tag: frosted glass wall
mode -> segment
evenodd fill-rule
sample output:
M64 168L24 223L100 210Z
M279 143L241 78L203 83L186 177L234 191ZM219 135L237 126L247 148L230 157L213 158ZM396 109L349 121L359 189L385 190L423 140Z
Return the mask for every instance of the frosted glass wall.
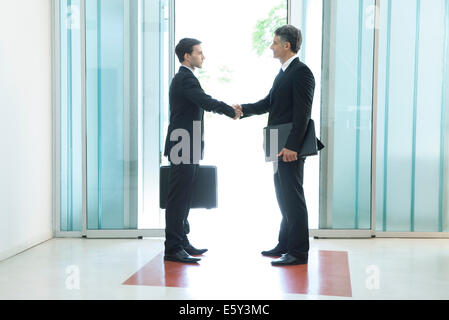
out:
M378 231L427 232L445 232L449 231L445 222L448 213L445 204L445 163L449 160L445 156L448 132L446 119L449 106L447 100L447 84L449 0L386 0L382 2L381 13L379 71L379 96L377 166L377 227Z

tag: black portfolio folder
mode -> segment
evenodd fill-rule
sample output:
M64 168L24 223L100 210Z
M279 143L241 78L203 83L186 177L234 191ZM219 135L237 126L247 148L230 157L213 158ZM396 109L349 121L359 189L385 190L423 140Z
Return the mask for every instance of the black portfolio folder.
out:
M287 123L289 124L284 124L275 126L271 126L264 128L264 146L265 152L266 162L271 162L278 161L278 155L286 145L287 141L293 127L292 123ZM318 152L325 148L323 144L316 136L315 126L314 121L310 119L305 137L304 142L298 154L298 158L303 158L318 155ZM272 139L276 138L277 135L277 148L273 143ZM272 131L273 135L271 133Z
M191 209L210 209L217 208L218 204L217 183L217 168L214 166L200 166L198 177L194 186L192 197L192 202ZM163 166L160 170L160 209L166 209L168 194L169 172L170 166Z

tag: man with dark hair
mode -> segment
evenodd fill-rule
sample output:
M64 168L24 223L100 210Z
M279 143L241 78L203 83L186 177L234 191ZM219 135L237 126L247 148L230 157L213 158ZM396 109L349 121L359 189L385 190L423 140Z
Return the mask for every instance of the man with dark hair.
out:
M201 68L205 58L202 51L201 42L195 39L186 38L180 41L175 51L182 65L172 81L169 94L170 110L170 120L165 147L165 154L170 162L170 167L167 205L166 210L166 223L165 260L184 263L197 263L200 259L191 255L203 255L208 249L197 249L190 244L187 235L189 231L188 216L190 210L193 186L199 170L199 160L203 159L204 143L204 111L212 112L225 115L233 119L239 119L242 115L241 111L211 97L204 92L198 80L194 74L195 68ZM178 145L186 143L187 148L179 148ZM181 143L177 140L181 137ZM184 137L187 141L182 141Z
M273 87L266 98L254 104L245 104L241 106L235 106L245 114L242 118L269 113L269 126L273 126L292 123L293 127L288 138L285 146L278 156L277 170L274 176L274 180L277 200L282 214L282 219L277 246L271 250L262 252L263 256L278 257L282 258L272 261L272 265L277 266L307 264L308 260L309 243L308 216L303 187L304 166L305 158L298 158L298 154L303 144L311 114L315 85L314 77L309 68L296 57L302 43L301 31L289 24L276 30L272 48L275 58L279 59L282 65L279 75L275 79Z
M175 49L175 52L181 64L185 61L185 54L187 54L192 55L195 46L203 44L202 43L202 42L196 39L186 38L181 40L178 44Z

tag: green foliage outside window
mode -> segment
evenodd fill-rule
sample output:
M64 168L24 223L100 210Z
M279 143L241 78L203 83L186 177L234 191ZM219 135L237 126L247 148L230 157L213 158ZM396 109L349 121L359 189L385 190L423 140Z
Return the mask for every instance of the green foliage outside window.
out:
M287 1L282 1L281 4L271 9L268 15L265 19L258 20L256 26L255 31L253 34L253 48L259 56L262 56L265 51L270 47L272 42L274 33L276 29L287 23Z

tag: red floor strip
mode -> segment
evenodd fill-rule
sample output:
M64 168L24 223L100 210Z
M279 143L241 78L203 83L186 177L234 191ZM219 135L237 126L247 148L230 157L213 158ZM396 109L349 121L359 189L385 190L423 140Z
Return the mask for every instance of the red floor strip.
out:
M260 292L266 291L280 293L307 294L342 297L351 297L352 293L348 257L347 252L327 251L310 251L309 256L309 264L301 266L277 267L271 266L271 259L256 255L235 256L211 255L203 256L201 262L196 265L190 265L164 261L162 252L122 284L124 285L133 285L167 287L190 288L209 290L239 290L239 288Z

